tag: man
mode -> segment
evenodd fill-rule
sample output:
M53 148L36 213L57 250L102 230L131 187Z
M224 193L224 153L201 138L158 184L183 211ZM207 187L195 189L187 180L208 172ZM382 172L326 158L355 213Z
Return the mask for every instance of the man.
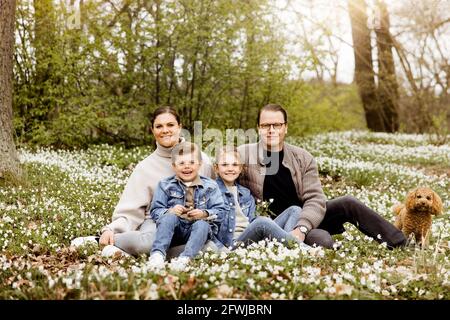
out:
M256 198L266 201L273 201L268 208L278 215L289 206L296 205L302 207L301 216L296 228L292 231L293 235L310 245L316 244L328 248L332 248L333 242L331 235L345 232L344 223L348 222L353 224L363 233L373 238L380 243L385 242L389 248L403 246L406 242L404 234L374 211L352 196L346 196L327 201L322 189L315 160L311 154L301 148L284 142L288 127L286 111L279 105L269 104L260 109L257 120L260 138L258 143L242 145L238 149L246 165L246 169L240 179L240 183L250 189Z

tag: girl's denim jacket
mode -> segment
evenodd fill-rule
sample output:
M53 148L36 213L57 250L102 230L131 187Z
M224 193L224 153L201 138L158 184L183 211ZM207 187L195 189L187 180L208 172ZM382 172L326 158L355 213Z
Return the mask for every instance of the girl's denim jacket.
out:
M194 207L205 211L209 214L205 220L211 224L211 236L217 245L217 240L213 237L218 234L219 227L224 215L226 208L223 201L221 193L216 182L209 178L201 176L200 177L202 184L195 186L194 197ZM150 216L155 222L168 211L168 210L176 205L185 205L186 186L173 175L160 181L155 191L150 208ZM185 219L181 219L186 223L193 223Z
M219 186L221 192L225 203L226 210L221 223L219 230L218 236L218 240L224 244L222 245L228 246L232 245L236 222L235 202L233 194L228 190L223 181L219 176L216 181ZM237 186L238 196L238 201L240 206L243 213L248 219L250 223L256 218L255 213L256 209L255 198L251 195L250 190L244 187L237 183L234 184Z

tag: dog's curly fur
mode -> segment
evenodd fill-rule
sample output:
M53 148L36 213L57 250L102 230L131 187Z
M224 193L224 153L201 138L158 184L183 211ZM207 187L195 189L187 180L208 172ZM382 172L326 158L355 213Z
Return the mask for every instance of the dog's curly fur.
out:
M428 187L419 187L409 192L405 200L404 204L399 204L394 206L393 210L397 217L395 222L395 226L404 233L407 238L412 234L414 234L416 243L420 243L423 245L427 245L431 231L432 215L439 215L443 213L443 206L442 201L438 194Z

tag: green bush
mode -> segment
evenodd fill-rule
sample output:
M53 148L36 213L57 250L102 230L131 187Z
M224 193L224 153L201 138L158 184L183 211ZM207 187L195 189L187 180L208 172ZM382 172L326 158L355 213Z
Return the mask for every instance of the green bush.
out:
M286 103L289 119L289 136L302 136L324 132L354 130L366 129L366 125L363 111L356 87L352 85L339 85L335 87L330 84L323 84L305 83L297 90Z

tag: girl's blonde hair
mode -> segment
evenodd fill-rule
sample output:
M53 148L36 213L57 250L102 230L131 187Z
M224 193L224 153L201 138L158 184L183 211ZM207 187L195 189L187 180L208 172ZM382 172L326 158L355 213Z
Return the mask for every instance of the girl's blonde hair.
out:
M235 156L238 160L241 165L243 165L239 152L238 152L236 147L232 145L226 145L222 147L216 152L215 162L214 165L218 166L221 157L225 154L232 153L234 153Z

